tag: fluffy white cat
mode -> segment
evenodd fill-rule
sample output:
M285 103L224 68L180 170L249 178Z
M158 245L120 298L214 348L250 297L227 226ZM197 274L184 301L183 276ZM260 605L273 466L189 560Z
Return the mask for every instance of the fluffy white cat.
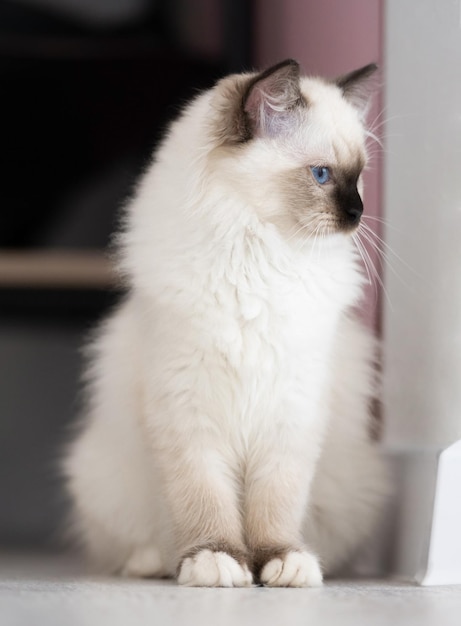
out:
M73 526L91 558L102 570L140 576L176 575L180 584L195 586L246 586L256 582L271 586L308 586L322 584L322 573L332 573L348 561L373 528L381 512L388 481L375 445L370 439L370 405L375 393L374 341L358 322L353 308L361 299L363 279L352 236L362 218L361 173L366 161L364 114L370 78L376 68L371 64L335 81L300 76L298 63L288 60L262 73L229 76L195 99L171 126L127 209L121 240L120 268L130 288L127 298L95 334L88 371L88 407L77 438L69 448L64 465L73 504Z

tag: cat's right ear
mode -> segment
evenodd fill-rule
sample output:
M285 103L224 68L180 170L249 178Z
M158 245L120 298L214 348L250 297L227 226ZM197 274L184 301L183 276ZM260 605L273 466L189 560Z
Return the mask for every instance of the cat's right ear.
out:
M374 63L372 63L337 78L334 82L341 90L345 99L355 107L363 117L366 115L372 93L376 90L378 82L377 75L378 66Z
M270 68L253 78L248 85L242 101L242 106L247 122L251 136L267 136L271 137L279 135L295 124L295 109L300 106L304 106L305 102L300 89L300 68L298 63L291 58Z

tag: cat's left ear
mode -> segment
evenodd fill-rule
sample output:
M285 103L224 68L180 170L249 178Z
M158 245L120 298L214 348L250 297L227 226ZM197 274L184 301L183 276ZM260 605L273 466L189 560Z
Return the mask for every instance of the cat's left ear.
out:
M337 78L334 82L341 90L345 98L358 109L361 115L365 116L367 112L370 99L377 86L376 72L379 67L374 63L370 64Z
M300 89L300 68L298 63L291 58L272 67L253 78L250 82L244 95L242 102L243 111L247 120L251 136L276 136L287 130L295 124L296 115L295 111L297 107L306 105Z

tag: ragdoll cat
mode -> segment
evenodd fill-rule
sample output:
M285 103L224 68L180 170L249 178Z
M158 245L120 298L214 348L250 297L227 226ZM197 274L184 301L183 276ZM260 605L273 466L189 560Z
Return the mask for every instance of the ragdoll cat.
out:
M380 512L387 483L382 463L369 436L369 407L374 391L374 343L351 310L361 297L363 280L352 236L362 218L361 173L366 161L364 116L373 64L334 81L300 77L298 64L290 59L259 74L231 75L197 97L171 126L126 211L119 266L130 288L128 297L98 330L91 348L88 412L64 462L67 483L73 502L73 525L88 553L102 570L140 576L177 575L178 583L191 586L246 586L255 581L269 586L313 586L349 561L358 546L371 532Z

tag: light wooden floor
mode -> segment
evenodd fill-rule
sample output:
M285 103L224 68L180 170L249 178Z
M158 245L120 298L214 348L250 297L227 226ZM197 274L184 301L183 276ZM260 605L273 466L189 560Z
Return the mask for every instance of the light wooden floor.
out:
M85 626L93 625L128 626L148 625L153 626L256 626L260 624L283 626L374 626L378 625L393 626L409 625L420 626L459 626L461 622L461 587L423 588L391 581L330 581L322 589L203 589L181 588L171 581L129 580L87 577L76 564L68 559L61 557L4 554L0 553L0 625L5 626Z

